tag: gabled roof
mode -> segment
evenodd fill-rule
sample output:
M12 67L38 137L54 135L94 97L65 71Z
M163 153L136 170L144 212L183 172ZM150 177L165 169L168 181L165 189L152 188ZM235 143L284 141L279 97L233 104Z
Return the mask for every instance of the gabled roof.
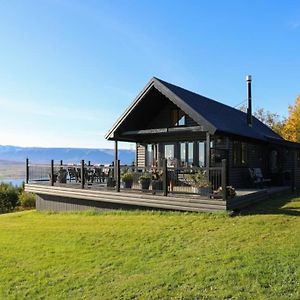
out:
M105 137L108 139L113 138L113 134L127 117L130 117L130 114L137 105L143 100L143 97L153 86L165 96L187 114L196 122L203 127L213 135L216 131L266 141L270 138L279 139L283 139L271 129L256 118L254 116L252 127L247 125L247 114L239 110L185 89L157 78L153 77L146 86L129 107L109 131Z

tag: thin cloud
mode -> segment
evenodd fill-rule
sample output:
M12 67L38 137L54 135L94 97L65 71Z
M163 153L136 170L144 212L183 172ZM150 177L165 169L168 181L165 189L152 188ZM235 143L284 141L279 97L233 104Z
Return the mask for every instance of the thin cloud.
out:
M293 30L300 28L300 21L292 21L294 22L289 22L288 25L289 28Z
M93 121L99 120L99 113L93 109L85 109L82 107L78 108L70 107L65 107L61 105L58 107L54 107L47 104L42 105L38 103L28 102L29 101L24 102L8 99L10 100L4 98L0 98L1 111L7 110L13 113L21 113L31 115L46 117L66 119L76 120L80 120ZM105 116L105 114L102 115L101 118Z

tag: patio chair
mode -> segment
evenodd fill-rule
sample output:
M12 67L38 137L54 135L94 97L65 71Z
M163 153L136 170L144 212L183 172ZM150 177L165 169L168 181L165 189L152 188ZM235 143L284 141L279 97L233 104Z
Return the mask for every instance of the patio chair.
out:
M78 172L77 172L75 167L69 167L68 169L69 179L70 183L73 180L75 180L76 184L79 180L78 175Z
M53 175L53 182L55 183L57 180L58 175L59 174L55 173ZM48 175L49 177L50 182L51 180L51 173L49 173Z
M93 183L94 181L94 169L90 168L84 168L84 172L85 180L87 183Z
M61 167L58 172L57 179L58 183L65 183L67 182L67 178L68 172L67 170Z
M94 178L96 182L97 181L101 183L104 182L105 178L104 180L104 171L102 167L99 167L95 168Z
M264 177L262 172L260 168L249 168L249 172L250 178L252 185L256 187L263 188L265 184L270 184L271 180L272 179L266 178Z

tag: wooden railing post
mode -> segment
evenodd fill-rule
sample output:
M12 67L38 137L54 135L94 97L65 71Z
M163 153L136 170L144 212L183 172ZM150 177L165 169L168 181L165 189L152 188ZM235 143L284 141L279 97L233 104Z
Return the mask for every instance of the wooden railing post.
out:
M84 189L85 182L85 178L84 165L84 160L81 160L81 188Z
M116 192L120 192L120 160L117 160L116 163L116 170L115 168L116 172Z
M222 159L221 166L222 164L221 175L221 182L222 188L223 200L226 201L227 199L227 189L226 191L227 183L227 177L226 179L227 173L226 169L227 165L227 161L226 159Z
M51 169L50 173L51 179L51 186L54 186L54 161L52 158L51 163Z
M30 159L26 158L26 162L25 167L26 168L25 171L25 183L28 184L29 182L29 160Z
M167 159L164 158L163 161L163 195L166 196L168 195L168 172L167 163Z

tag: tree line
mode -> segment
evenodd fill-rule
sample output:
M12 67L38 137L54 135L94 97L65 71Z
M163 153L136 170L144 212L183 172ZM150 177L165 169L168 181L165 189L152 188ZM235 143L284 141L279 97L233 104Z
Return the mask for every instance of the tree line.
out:
M262 108L257 108L253 113L255 117L268 126L274 131L287 140L300 143L300 94L296 99L294 104L288 106L288 116L285 118L276 113L271 112ZM242 111L246 111L246 106L242 106L241 109Z

